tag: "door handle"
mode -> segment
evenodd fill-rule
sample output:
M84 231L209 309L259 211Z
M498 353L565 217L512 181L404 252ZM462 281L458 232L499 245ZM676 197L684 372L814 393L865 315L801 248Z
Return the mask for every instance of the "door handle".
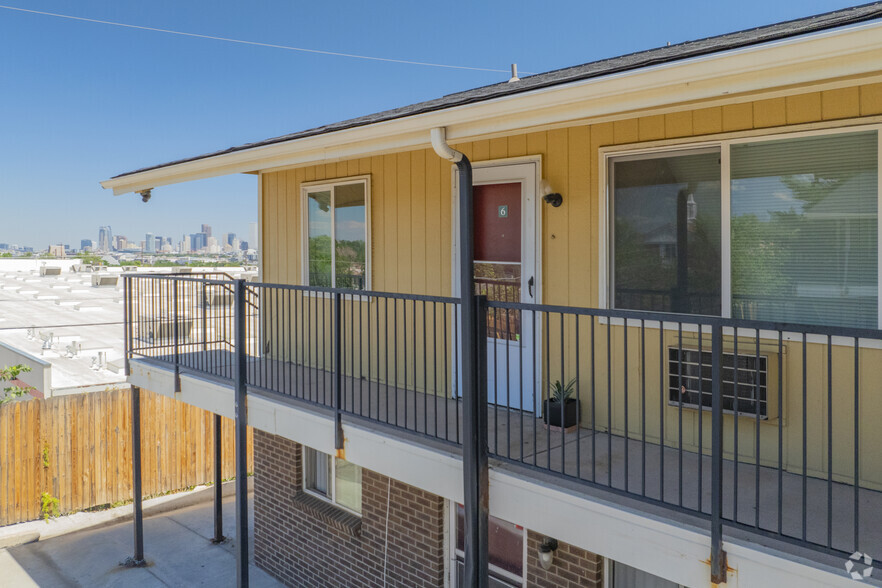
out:
M533 278L532 275L528 281L528 292L530 297L533 298L533 296L534 276Z

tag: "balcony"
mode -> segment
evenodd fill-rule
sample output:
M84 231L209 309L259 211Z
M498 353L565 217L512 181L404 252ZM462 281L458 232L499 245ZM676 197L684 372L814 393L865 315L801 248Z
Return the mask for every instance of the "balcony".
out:
M719 523L726 531L844 558L855 551L882 554L882 433L876 421L882 410L882 331L786 324L657 313L564 307L495 301L476 296L481 336L476 355L486 384L489 457L553 480L570 480L615 498L640 501L675 516L687 514L708 528ZM402 432L457 447L462 445L460 302L457 298L268 284L177 276L126 276L126 356L157 362L176 373L195 373L233 386L240 361L248 392L333 414L339 427L343 420L369 421L395 434ZM571 427L546 427L545 418L564 417L564 404L545 403L550 387L570 385L580 423Z

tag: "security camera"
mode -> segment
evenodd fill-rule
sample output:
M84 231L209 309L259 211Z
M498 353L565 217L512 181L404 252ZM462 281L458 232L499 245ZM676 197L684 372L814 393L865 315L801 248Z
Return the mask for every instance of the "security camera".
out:
M562 205L562 195L559 193L550 193L543 196L543 200L548 204L549 204L553 207L558 207Z
M142 202L146 203L150 200L152 193L152 188L144 190L138 192L142 198Z
M553 207L560 207L563 199L561 194L554 191L550 184L547 180L543 179L540 183L540 192L544 201L545 202Z

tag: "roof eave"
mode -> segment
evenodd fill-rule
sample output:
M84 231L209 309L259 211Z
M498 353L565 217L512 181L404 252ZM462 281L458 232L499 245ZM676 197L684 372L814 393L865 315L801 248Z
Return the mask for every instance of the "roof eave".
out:
M480 136L566 121L587 119L632 111L856 75L878 72L882 56L882 23L874 21L602 76L346 129L204 157L108 179L100 183L116 195L188 181L238 173L253 173L272 168L302 165L429 146L429 128L446 125L451 143Z

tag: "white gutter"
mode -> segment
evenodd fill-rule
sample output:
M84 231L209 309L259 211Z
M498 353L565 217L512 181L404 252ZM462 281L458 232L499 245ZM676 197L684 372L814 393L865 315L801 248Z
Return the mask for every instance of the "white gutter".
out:
M197 179L338 160L374 154L426 147L426 130L444 126L448 128L448 140L465 141L475 137L543 125L608 116L631 111L655 108L859 75L879 74L882 61L882 22L871 22L822 32L545 88L436 111L181 163L103 181L100 185L120 194Z

